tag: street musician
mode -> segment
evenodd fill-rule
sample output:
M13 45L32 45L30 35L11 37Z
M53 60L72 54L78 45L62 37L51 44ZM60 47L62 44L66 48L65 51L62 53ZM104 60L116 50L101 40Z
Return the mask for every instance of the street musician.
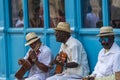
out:
M70 25L66 22L59 22L56 28L55 29L55 36L57 41L62 43L60 48L59 53L56 58L56 61L59 63L64 62L65 57L61 62L61 58L60 56L62 51L65 55L66 54L67 59L63 65L63 67L65 67L62 72L59 73L54 75L55 76L48 77L47 80L67 80L76 79L80 79L85 76L89 74L89 70L87 56L85 51L82 45L82 43L73 37L71 35Z
M16 78L20 80L22 79L24 74L21 73L26 73L22 70L30 70L29 74L27 78L24 79L27 80L46 80L46 79L49 75L49 65L51 61L52 54L51 50L40 41L40 37L39 37L33 32L31 32L26 35L26 39L27 43L26 42L25 46L28 46L29 44L30 48L27 53L25 57L23 59L19 59L18 63L21 65L22 65L23 69L20 69L15 75ZM26 63L28 62L27 66L23 67L24 64ZM27 68L29 69L24 69Z

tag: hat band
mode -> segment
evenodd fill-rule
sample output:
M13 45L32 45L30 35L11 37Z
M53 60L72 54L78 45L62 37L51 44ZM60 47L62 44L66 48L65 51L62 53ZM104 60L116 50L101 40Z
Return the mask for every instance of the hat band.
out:
M30 39L26 42L28 42L38 37L34 37Z
M101 34L105 34L112 33L114 32L107 32L103 33L99 33Z

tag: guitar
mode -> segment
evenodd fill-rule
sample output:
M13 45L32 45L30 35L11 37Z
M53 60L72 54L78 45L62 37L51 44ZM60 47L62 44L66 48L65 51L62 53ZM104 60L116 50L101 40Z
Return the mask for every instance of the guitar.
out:
M19 79L23 79L24 74L29 70L30 70L30 69L34 63L31 59L30 57L34 54L35 54L35 52L39 49L40 45L41 44L37 44L35 48L29 52L29 57L26 59L25 59L24 63L23 63L21 68L19 69L15 75L16 78Z
M63 52L60 52L58 56L59 56L59 62L56 63L56 61L53 62L53 64L56 64L55 73L55 74L59 74L62 73L64 65L65 62L66 64L67 58L67 54Z
M95 80L95 77L90 76L92 77L88 76L81 79L84 80Z

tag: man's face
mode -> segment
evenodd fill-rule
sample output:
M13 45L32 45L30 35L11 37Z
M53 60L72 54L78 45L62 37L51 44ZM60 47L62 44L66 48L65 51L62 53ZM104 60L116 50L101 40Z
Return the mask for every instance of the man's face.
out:
M34 43L30 44L30 46L33 50L35 48L38 43L39 45L39 40L35 41Z
M101 36L99 40L102 46L106 49L110 49L114 41L114 36Z
M56 40L59 42L63 42L64 38L65 38L63 32L63 31L56 30L55 32Z

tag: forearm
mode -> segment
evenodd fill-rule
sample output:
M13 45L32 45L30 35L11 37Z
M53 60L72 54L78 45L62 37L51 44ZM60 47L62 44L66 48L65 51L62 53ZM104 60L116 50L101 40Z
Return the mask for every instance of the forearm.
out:
M36 62L35 60L35 66L36 64L38 68L43 71L46 72L48 71L48 66L45 65L37 60Z
M78 66L78 64L74 62L68 62L70 63L66 63L66 67L70 68L74 68Z

